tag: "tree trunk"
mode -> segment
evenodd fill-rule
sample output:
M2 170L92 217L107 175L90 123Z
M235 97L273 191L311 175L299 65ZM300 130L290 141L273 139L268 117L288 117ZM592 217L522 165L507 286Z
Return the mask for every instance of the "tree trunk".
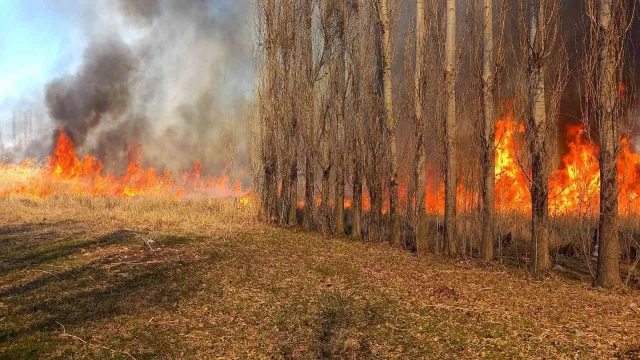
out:
M389 136L388 140L390 165L389 186L390 211L391 225L390 243L394 246L402 246L400 234L398 183L398 170L396 146L396 124L395 115L393 111L392 77L391 70L391 49L390 38L391 40L388 0L381 0L381 7L382 41L383 90L384 103L387 131Z
M288 226L289 205L290 197L290 185L289 166L288 161L286 163L281 165L280 167L283 171L280 182L281 184L281 192L279 200L279 213L278 218L280 226ZM286 153L282 155L288 156Z
M311 230L313 226L313 221L315 209L314 193L316 169L313 155L315 151L315 128L314 124L315 114L315 101L313 71L313 50L312 27L312 5L310 1L303 1L304 23L303 40L304 38L303 59L305 74L304 80L307 87L306 96L306 125L305 174L305 206L303 212L303 228L307 230Z
M425 20L425 5L424 0L417 0L416 3L417 8L416 13L416 43L414 91L415 101L415 111L417 131L416 158L415 195L415 221L417 222L416 241L416 250L420 244L427 244L425 197L426 190L425 171L426 156L425 135L425 123L423 117L423 93L424 81L423 77L424 55L424 50L426 33Z
M292 109L291 128L292 132L291 145L291 153L289 175L290 189L288 210L290 211L287 216L288 222L288 226L297 226L298 179L298 157L300 134L299 120L301 112L301 106L297 93L304 82L301 81L304 70L304 65L300 58L297 48L299 44L296 19L297 8L297 4L296 0L292 0L290 5L291 13L292 40L292 65L294 69L291 76L292 80L290 97Z
M542 36L538 36L540 23L544 25L542 21L540 0L529 0L529 101L529 124L532 164L531 163L532 179L531 191L532 205L531 244L531 273L537 279L550 269L551 265L549 255L548 232L548 187L546 141L547 132L545 98L544 63L539 57L544 47Z
M287 216L288 222L287 226L294 226L298 225L297 220L297 211L298 189L298 141L299 137L297 119L298 113L297 108L294 113L293 126L292 153L291 164L289 174L289 181L290 185L289 192L289 204L288 208L289 212Z
M337 108L336 115L337 125L336 144L334 152L335 160L336 181L335 192L335 236L344 236L344 213L345 171L344 164L345 122L344 118L346 89L345 80L345 52L346 50L345 43L346 10L344 1L336 5L338 13L337 26L338 35L336 39L338 56L337 63L335 67L336 73L336 104Z
M456 132L456 40L456 0L446 0L447 11L446 22L446 42L445 47L446 59L445 80L447 103L445 126L445 217L444 240L450 256L454 256L458 253L456 230L456 192L457 184L455 144Z
M266 40L267 103L267 113L265 114L263 156L264 188L262 203L263 205L263 215L266 221L273 222L277 221L277 203L278 199L277 182L277 156L274 151L276 139L275 130L276 126L275 99L277 56L275 26L275 0L269 0L265 14L266 32L267 42Z
M374 62L375 76L372 83L373 101L369 102L371 111L368 115L368 120L373 122L367 127L369 132L365 142L367 147L366 156L366 184L370 195L371 205L371 211L368 220L368 237L369 241L378 242L383 240L383 216L382 212L383 196L383 180L381 174L383 174L385 167L383 163L385 156L387 136L386 131L383 96L384 92L383 34L382 26L380 17L376 14L376 18L371 20L375 22L373 37Z
M322 113L321 120L320 149L320 164L322 172L321 207L321 216L320 229L323 234L328 234L331 230L331 218L329 202L330 198L330 182L332 167L334 165L332 156L333 129L330 117L329 111L333 103L329 103ZM323 11L323 21L325 25L324 32L323 46L324 46L323 52L326 54L331 54L334 39L333 30L330 26L331 20L331 15L334 4L333 2L327 2ZM330 67L330 80L329 84L332 89L335 85L332 80L335 73ZM329 99L335 103L336 99Z
M601 182L600 205L600 212L598 232L598 260L596 285L609 288L619 286L621 282L619 267L619 256L620 252L617 226L618 208L617 159L618 137L617 120L615 116L616 98L615 61L613 54L613 41L611 19L611 7L610 0L601 0L598 15L598 25L601 36L600 43L599 72L600 76L598 106L600 134L600 176Z
M354 163L353 197L352 210L352 231L351 236L355 238L361 238L362 230L361 218L362 208L362 193L363 189L362 178L362 173L361 168L362 164L356 160Z
M351 236L359 239L362 235L362 225L361 221L362 215L363 170L364 155L363 157L364 148L362 144L363 140L363 121L362 117L364 112L362 108L362 101L360 92L362 81L362 64L359 52L360 47L359 34L356 30L351 50L353 82L352 91L352 98L354 112L353 145L353 193L352 216L352 231ZM359 22L359 10L354 10L354 17L353 26L358 26Z
M321 206L322 218L321 231L326 234L330 232L330 220L329 216L330 212L329 202L330 198L330 181L331 169L330 134L330 130L331 128L329 120L325 117L323 120L323 127L321 143L321 157L322 179Z
M315 171L315 167L313 163L311 155L307 155L305 162L305 187L304 198L303 221L302 225L305 230L309 230L313 229L313 218L314 210L316 206L314 202Z
M495 146L494 142L495 132L494 89L494 76L493 72L495 63L494 57L493 32L492 0L484 0L483 43L483 55L482 92L483 134L482 138L483 152L483 177L482 200L482 226L481 249L481 259L485 261L493 261L494 257L494 222L495 200L494 196L495 190Z

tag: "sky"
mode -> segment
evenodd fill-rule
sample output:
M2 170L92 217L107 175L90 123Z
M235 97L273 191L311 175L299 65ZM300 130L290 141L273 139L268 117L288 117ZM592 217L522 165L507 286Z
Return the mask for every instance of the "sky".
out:
M93 0L0 0L0 124L4 134L8 134L14 110L43 103L44 90L47 84L53 80L65 75L74 74L82 64L84 50L97 30L116 29L124 39L137 36L134 31L122 33L122 29L128 29L132 27L122 26L123 19L118 19L111 16L103 16L104 6L100 5L101 1ZM212 15L216 16L219 10L237 5L234 0L210 0ZM116 0L108 0L112 4Z
M6 131L14 110L25 103L40 103L45 84L63 74L72 73L81 63L82 49L86 43L81 30L82 6L73 6L73 1L11 0L0 0L0 126Z

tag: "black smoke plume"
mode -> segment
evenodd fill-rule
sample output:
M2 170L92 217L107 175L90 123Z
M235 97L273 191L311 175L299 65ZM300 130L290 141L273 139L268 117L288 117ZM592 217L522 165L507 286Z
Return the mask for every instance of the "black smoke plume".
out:
M77 146L83 146L90 131L98 126L105 119L115 120L125 113L131 101L130 78L136 68L136 61L129 47L119 39L110 39L90 44L85 53L84 63L78 74L55 80L46 87L46 101L51 117L59 128L65 129Z

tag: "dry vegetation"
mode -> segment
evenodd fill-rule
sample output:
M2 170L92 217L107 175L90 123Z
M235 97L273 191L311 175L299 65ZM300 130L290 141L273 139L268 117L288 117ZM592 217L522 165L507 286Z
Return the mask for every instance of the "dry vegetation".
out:
M0 199L0 358L260 358L637 358L640 354L640 312L636 290L606 291L591 288L591 284L556 272L542 282L532 282L522 270L464 260L448 260L427 256L418 258L405 251L393 250L387 245L337 239L331 241L315 234L276 228L254 221L256 210L230 201L196 200L179 202L157 199L91 199L62 197L43 201L9 198Z

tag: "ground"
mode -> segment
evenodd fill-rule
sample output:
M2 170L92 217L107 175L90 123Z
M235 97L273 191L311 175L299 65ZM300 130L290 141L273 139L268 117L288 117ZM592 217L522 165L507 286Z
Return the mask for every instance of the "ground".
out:
M589 283L556 273L538 283L528 278L523 270L496 265L488 266L469 260L450 261L427 255L418 256L383 245L345 239L327 239L313 233L267 226L255 221L252 210L234 202L194 201L178 203L158 200L64 199L41 201L0 198L0 358L107 358L136 359L159 358L371 358L496 359L565 358L569 359L640 358L640 294L635 290L596 291Z

